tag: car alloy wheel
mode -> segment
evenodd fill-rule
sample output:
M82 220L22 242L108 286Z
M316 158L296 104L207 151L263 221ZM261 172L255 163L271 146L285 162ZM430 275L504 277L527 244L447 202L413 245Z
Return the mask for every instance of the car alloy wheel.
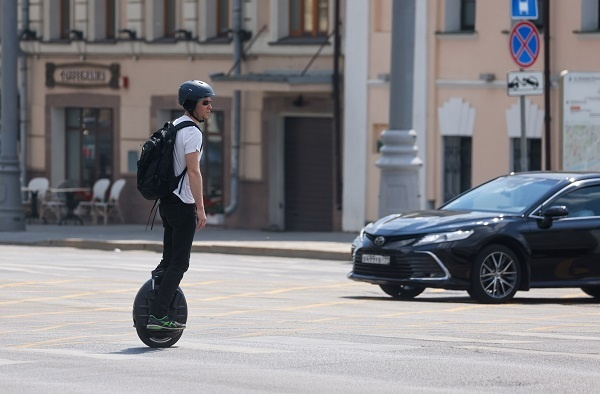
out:
M380 285L380 287L385 293L396 299L403 300L407 300L412 299L421 294L425 289L424 287L418 287L406 285L384 285Z
M472 273L471 286L469 293L471 297L478 301L486 303L501 303L510 300L514 295L518 289L521 278L521 268L518 260L513 252L507 247L500 245L490 245L482 250L475 260Z

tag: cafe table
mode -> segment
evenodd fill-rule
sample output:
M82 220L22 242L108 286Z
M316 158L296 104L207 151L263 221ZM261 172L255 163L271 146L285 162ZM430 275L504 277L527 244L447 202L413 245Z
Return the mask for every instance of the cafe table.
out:
M76 197L76 193L86 193L91 192L91 188L87 187L62 187L60 188L51 188L48 190L52 193L63 194L65 195L65 205L67 209L67 213L62 217L60 219L58 224L61 225L70 223L83 225L83 220L74 212L79 203L78 199Z

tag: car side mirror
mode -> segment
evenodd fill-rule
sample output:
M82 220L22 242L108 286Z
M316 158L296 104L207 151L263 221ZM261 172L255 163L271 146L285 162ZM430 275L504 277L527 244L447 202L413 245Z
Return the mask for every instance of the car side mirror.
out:
M556 220L568 216L569 212L566 206L552 206L547 209L542 211L542 219L538 220L538 226L543 229L547 229L551 227L554 220Z

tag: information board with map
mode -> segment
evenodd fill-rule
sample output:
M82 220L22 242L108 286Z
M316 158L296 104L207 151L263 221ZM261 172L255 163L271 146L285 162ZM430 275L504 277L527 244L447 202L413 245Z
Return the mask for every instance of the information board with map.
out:
M562 120L562 169L566 171L600 171L600 73L590 72L576 72L566 71L561 74L561 88L562 106L561 110Z

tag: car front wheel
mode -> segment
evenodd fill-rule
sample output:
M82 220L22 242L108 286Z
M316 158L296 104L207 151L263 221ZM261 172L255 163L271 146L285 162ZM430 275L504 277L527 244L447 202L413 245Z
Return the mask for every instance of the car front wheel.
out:
M403 300L407 300L412 299L421 294L426 288L406 285L384 285L380 285L380 287L385 293L392 297L396 299Z
M471 287L468 291L469 295L474 299L480 302L487 303L503 303L513 298L519 286L521 278L521 267L515 254L507 247L500 245L490 245L482 250L475 260L473 267L471 281Z
M595 298L600 299L600 287L594 286L585 286L587 287L582 287L581 290L587 294Z

